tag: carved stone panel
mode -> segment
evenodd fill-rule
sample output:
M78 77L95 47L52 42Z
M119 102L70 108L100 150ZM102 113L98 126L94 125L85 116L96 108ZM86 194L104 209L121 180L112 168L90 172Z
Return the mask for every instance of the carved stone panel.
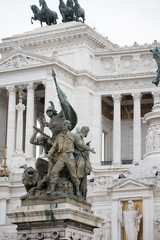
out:
M109 58L102 59L102 71L106 73L110 73L113 72L114 68L113 62L113 58L111 57L107 57Z
M121 57L120 66L120 70L124 72L133 71L134 70L133 57L131 56L123 56Z

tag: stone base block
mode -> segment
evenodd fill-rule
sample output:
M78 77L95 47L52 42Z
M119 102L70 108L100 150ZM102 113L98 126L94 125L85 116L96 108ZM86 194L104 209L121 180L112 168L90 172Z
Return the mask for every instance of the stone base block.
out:
M51 239L62 240L93 240L93 232L94 228L100 228L102 223L103 219L94 215L89 212L85 206L81 207L72 203L74 202L67 202L47 203L47 204L24 206L18 208L16 212L7 213L7 215L10 219L11 222L17 225L17 240L25 240L29 239L32 240L43 239L47 240Z
M91 212L91 204L86 201L77 198L77 200L73 199L76 197L72 198L69 197L65 196L63 197L51 200L44 200L38 199L34 200L28 199L21 200L21 204L22 206L26 206L30 208L32 208L33 205L35 210L37 204L38 205L42 205L51 206L51 204L53 208L59 208L70 207L74 209L86 211L84 212Z

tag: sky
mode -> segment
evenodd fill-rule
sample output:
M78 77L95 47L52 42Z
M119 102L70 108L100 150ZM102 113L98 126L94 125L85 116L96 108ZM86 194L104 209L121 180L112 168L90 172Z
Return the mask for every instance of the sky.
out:
M79 0L79 3L83 9L84 8L86 16L86 24L87 24L105 37L108 37L108 39L119 46L132 45L136 42L141 45L146 43L151 44L155 40L160 41L160 0ZM24 32L33 30L40 27L40 21L34 21L33 26L30 21L33 14L31 10L30 5L37 5L39 8L39 0L0 0L0 39L12 36L16 34L20 34ZM46 0L49 8L57 12L59 17L58 23L61 23L61 16L58 8L59 0Z

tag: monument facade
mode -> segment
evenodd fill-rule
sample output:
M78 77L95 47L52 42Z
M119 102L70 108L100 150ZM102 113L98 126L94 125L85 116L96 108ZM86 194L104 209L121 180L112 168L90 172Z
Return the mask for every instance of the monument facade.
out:
M20 205L20 197L26 193L21 181L23 170L20 166L25 165L35 168L36 155L43 155L43 148L34 144L28 144L35 131L33 126L41 129L44 133L52 138L52 134L48 127L43 125L43 117L49 123L50 119L46 112L49 105L49 100L53 102L58 113L61 109L52 75L52 67L56 73L59 86L67 96L68 100L77 113L78 119L77 127L89 126L90 130L86 139L95 147L96 154L89 154L92 167L92 171L88 179L88 186L87 199L92 205L92 210L97 215L104 218L101 230L95 230L95 239L111 240L126 239L125 230L122 223L122 211L121 204L125 207L128 201L132 201L136 207L143 210L139 213L141 217L138 233L138 238L147 240L158 239L160 217L159 184L159 177L154 174L158 173L159 143L158 117L159 113L157 104L160 100L159 88L151 83L156 77L157 65L152 56L150 50L160 46L159 42L155 42L149 45L145 44L140 46L136 43L132 46L119 47L87 25L79 22L65 22L67 23L49 26L3 39L0 45L1 58L0 63L0 117L1 121L0 132L1 138L0 142L1 170L3 172L3 164L5 143L4 138L7 142L7 164L9 177L0 177L0 210L1 214L0 223L1 239L8 239L16 233L15 226L11 225L8 217L13 210ZM23 108L20 108L17 85L24 87ZM154 164L150 164L149 157L154 158ZM12 214L13 222L17 221ZM142 123L143 118L147 123ZM145 115L150 112L151 116Z

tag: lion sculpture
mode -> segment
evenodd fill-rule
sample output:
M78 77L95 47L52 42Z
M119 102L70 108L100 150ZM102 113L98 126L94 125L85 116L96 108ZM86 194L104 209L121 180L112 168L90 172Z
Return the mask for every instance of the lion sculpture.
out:
M25 169L24 170L22 177L22 181L24 185L27 192L27 193L30 192L31 189L37 187L38 178L38 174L36 170L30 166L31 167L27 167L26 163L25 165L24 165L20 167Z

